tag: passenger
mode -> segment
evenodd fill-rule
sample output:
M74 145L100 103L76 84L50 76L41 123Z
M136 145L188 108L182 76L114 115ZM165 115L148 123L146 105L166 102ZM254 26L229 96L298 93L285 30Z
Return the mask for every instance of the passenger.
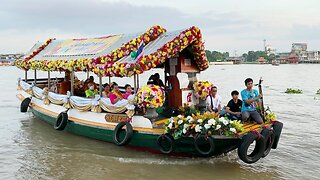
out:
M159 86L163 88L164 90L165 88L165 86L163 82L160 78L160 77L159 73L155 73L153 79L154 77L154 84Z
M206 103L208 111L211 112L215 112L215 116L218 117L219 117L221 108L221 99L222 99L220 95L217 94L217 87L215 86L213 87L212 87L209 95L206 99Z
M156 83L155 82L155 80L154 75L151 75L148 80L147 83L147 85L152 84Z
M233 120L241 120L241 112L242 102L239 98L238 100L239 92L235 90L231 92L232 99L228 102L226 109L227 117Z
M110 92L111 94L111 89L109 84L107 82L104 86L104 91L102 93L103 97L108 98L109 98Z
M59 94L66 94L68 93L66 92L71 90L70 74L70 73L66 71L65 74L64 82L63 80L60 84L59 90Z
M259 103L259 100L263 97L257 90L253 89L253 81L250 77L245 80L245 84L247 88L241 91L241 96L243 101L242 106L242 110L241 108L242 114L242 121L244 122L248 120L250 118L259 124L263 123L262 117L260 115L257 111L257 103Z
M131 85L127 84L125 86L125 92L124 99L128 99L129 96L132 95L132 89Z
M94 81L94 77L92 76L90 76L89 79L88 78L85 82L85 90L89 89L92 84L94 87L94 89L98 89L96 83Z
M87 98L94 98L96 94L97 95L98 94L98 90L93 87L95 86L91 84L89 88L89 90L88 88L85 92Z
M112 90L109 96L111 103L114 104L123 99L124 99L123 95L120 91L117 83L114 82L113 84L112 82L111 89Z

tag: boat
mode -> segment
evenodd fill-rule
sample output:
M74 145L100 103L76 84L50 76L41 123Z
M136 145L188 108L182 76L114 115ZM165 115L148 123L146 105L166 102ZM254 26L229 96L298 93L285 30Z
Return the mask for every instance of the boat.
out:
M51 125L53 130L64 131L91 138L133 148L139 150L178 156L195 157L210 157L220 155L238 149L239 158L247 163L253 163L268 155L271 149L277 148L282 128L282 123L273 118L262 124L249 123L243 124L239 121L214 118L214 113L188 113L180 111L181 107L188 110L202 108L201 104L203 100L197 98L198 90L195 90L195 85L199 85L201 92L201 87L208 83L207 81L198 81L196 75L208 68L209 63L206 57L200 29L194 26L187 29L169 32L161 26L155 25L142 34L121 34L95 38L73 39L62 40L50 39L43 43L37 43L23 59L15 61L15 65L24 72L24 76L18 80L17 97L21 100L20 111L25 112L30 111L39 119ZM134 81L133 89L134 93L129 97L113 104L110 99L102 96L102 78L107 78L110 84L114 78L121 78ZM92 72L99 78L99 92L92 98L81 97L75 93L75 72L85 73ZM147 71L156 68L162 70L165 75L166 92L159 86L152 84L141 86L140 77ZM64 78L51 78L49 74L54 71L70 73L71 88L66 94L60 94L53 89L54 85L62 82ZM37 71L48 71L48 78L37 78ZM247 156L248 147L256 141L255 150ZM208 132L203 133L198 130L209 125ZM188 79L178 78L180 73L187 74ZM34 74L34 80L27 77L31 70ZM149 99L142 97L151 92ZM159 99L155 99L154 91ZM204 118L200 122L199 117ZM188 129L180 129L182 126ZM206 85L206 89L211 87ZM159 108L163 112L158 112Z
M281 63L277 60L272 60L272 65L275 66L279 66L280 64Z

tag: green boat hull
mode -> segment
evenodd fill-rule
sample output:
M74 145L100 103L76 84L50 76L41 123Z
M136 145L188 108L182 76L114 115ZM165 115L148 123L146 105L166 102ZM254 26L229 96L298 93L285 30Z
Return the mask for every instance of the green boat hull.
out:
M72 121L69 121L64 131L98 140L109 142L113 143L114 130L96 126L92 126L85 124L76 123ZM159 136L158 134L153 134L145 133L134 131L133 137L128 145L129 146L139 150L160 153L160 148L157 143L157 140ZM190 137L182 138L176 141L172 155L195 156L201 156L196 150L194 146L194 138ZM240 139L214 139L215 150L213 155L219 155L228 152L237 148L239 143L240 143ZM38 111L35 109L31 108L32 113L38 118L48 123L53 126L56 120L56 118ZM119 135L124 137L124 133Z

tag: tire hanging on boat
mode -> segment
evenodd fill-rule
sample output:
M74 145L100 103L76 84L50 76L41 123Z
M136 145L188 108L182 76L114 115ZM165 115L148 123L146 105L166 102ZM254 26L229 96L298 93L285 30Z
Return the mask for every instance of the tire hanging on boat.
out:
M282 123L278 121L273 124L273 129L275 136L274 141L272 147L272 149L276 149L279 141L283 126L283 123Z
M165 154L168 154L172 152L174 148L174 139L171 135L167 133L167 134L160 135L157 140L157 143L160 148L160 151Z
M62 112L58 115L58 116L54 125L54 129L61 131L64 130L67 125L68 121L68 115L66 111Z
M265 138L258 133L250 132L248 134L244 136L240 145L238 148L238 155L241 160L249 164L257 162L262 156L264 152L265 148ZM256 142L256 144L254 149L249 155L248 152L249 148L252 143L254 143L255 140Z
M20 108L20 112L27 112L30 102L31 102L31 98L29 97L27 98L25 98L21 103Z
M196 136L194 143L195 148L198 153L202 156L208 156L212 155L215 149L215 147L213 139L211 136L207 136L202 134L200 134Z
M262 156L262 158L266 157L270 152L275 138L275 135L272 129L266 128L265 128L261 131L261 135L265 138L266 144L266 146Z
M133 130L132 125L128 122L122 122L118 123L114 130L113 141L116 145L121 146L127 145L131 140L133 136ZM121 141L120 137L120 133L123 131L125 131L125 134L123 139ZM127 128L123 129L124 125Z

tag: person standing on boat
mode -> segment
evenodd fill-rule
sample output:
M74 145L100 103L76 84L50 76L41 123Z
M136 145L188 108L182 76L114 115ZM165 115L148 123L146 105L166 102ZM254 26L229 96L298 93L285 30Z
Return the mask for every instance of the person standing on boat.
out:
M209 95L206 99L207 110L210 112L215 112L216 117L218 117L220 115L221 105L221 100L222 100L221 96L217 94L217 87L215 86L213 87L212 87Z
M231 92L232 99L229 101L226 107L226 109L227 117L233 120L241 120L241 112L242 102L239 98L238 100L239 92L236 90L235 90Z
M260 115L257 111L257 106L259 102L259 101L262 97L262 94L259 94L259 92L257 90L253 89L253 81L250 77L245 80L245 84L247 88L241 91L241 95L243 102L241 112L242 110L241 116L242 114L242 121L245 122L250 118L259 124L263 123L262 117Z
M110 100L112 104L116 104L119 101L123 99L124 99L124 97L122 93L120 91L117 83L113 82L111 86L111 90L112 90L109 96Z

